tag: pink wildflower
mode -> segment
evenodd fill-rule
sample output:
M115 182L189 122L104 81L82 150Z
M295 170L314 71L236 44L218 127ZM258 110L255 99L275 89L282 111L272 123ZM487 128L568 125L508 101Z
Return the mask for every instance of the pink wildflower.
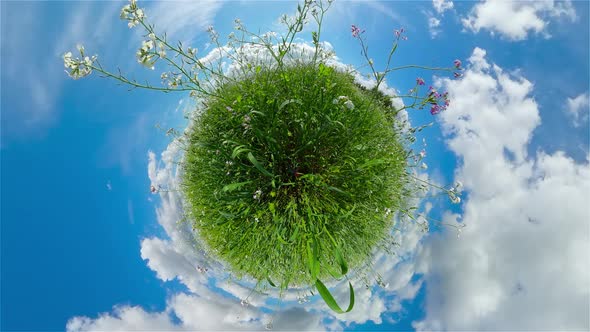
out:
M417 78L416 79L416 83L419 85L425 85L425 83L423 79L419 77Z
M439 105L437 104L436 104L432 106L430 112L432 115L436 115L436 114L440 113L441 109Z
M351 25L351 29L352 37L357 38L358 36L364 32L364 30L361 31L356 25Z
M462 64L460 60L457 59L453 61L455 68L459 69L461 67L461 63Z

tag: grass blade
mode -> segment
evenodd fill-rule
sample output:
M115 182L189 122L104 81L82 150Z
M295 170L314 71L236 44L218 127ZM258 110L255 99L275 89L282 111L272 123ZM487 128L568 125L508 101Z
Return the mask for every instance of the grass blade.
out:
M264 168L257 160L250 151L249 151L247 156L250 162L262 173L267 176L272 177L273 175Z
M222 189L223 192L231 192L242 187L243 186L252 182L253 181L248 181L244 182L234 183L224 186Z
M349 305L346 311L342 310L326 286L317 278L315 284L320 295L327 305L335 312L340 314L349 312L353 309L355 300L354 295L354 290L351 283L349 281L349 286L350 296Z

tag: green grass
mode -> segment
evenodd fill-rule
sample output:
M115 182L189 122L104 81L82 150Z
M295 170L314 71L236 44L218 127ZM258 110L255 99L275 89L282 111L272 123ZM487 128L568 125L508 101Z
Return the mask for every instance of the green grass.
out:
M406 151L402 136L395 128L395 112L388 99L379 93L359 88L349 74L338 72L324 65L302 64L278 69L257 68L250 76L216 87L215 96L206 100L206 109L195 121L189 140L184 162L182 190L188 205L188 212L199 237L213 256L226 263L237 277L249 276L261 281L266 280L280 288L314 286L318 279L329 280L339 277L370 259L372 250L387 237L394 223L392 216L404 203L408 194L404 188L408 180Z

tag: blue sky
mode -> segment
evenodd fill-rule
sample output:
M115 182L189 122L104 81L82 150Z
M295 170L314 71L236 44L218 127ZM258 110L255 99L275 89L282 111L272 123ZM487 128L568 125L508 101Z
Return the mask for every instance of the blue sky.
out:
M588 257L590 238L589 96L589 2L565 2L375 1L336 1L326 17L322 38L331 44L341 64L361 65L360 49L349 33L351 23L364 28L372 59L382 66L396 28L405 27L408 36L395 55L393 63L450 66L455 58L464 61L464 77L455 81L446 74L410 70L397 72L388 79L389 86L403 92L413 87L417 75L451 93L451 107L434 119L428 112L409 111L413 125L436 121L425 133L428 169L424 176L446 185L460 179L466 187L461 205L452 205L444 199L430 200L432 218L467 224L459 239L451 227L424 234L411 225L404 229L400 259L383 257L381 271L391 287L360 293L355 312L335 318L318 302L282 307L273 319L276 329L413 330L484 330L589 329L590 268ZM131 90L95 75L75 82L65 75L61 55L81 43L108 68L120 67L131 76L159 83L159 68L152 72L141 67L133 57L142 40L140 30L130 29L118 17L124 2L1 1L1 304L0 330L123 329L259 329L269 319L253 306L244 309L238 304L244 289L200 274L191 265L197 259L182 244L182 233L174 229L177 199L171 195L151 195L148 187L163 178L173 181L162 155L171 140L155 126L185 128L183 113L189 106L187 95ZM213 1L200 3L178 2L138 2L158 29L206 52L206 27L213 24L223 37L230 32L237 17L251 30L277 30L280 14L295 12L295 1ZM309 32L304 31L302 39L310 40Z

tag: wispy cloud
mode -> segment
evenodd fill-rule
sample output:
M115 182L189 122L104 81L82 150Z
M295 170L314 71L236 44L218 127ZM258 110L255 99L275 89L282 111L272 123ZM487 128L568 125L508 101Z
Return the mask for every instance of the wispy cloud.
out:
M439 27L441 23L441 20L436 18L437 17L429 17L428 22L429 31L431 35L432 38L434 38L442 31Z
M47 3L21 2L3 3L2 26L3 85L3 122L8 121L10 126L3 126L2 139L17 140L43 137L47 129L57 122L62 110L55 104L61 96L66 77L61 56L65 51L74 48L77 43L88 41L97 44L104 40L109 31L110 23L102 19L113 14L113 4L102 5L98 22L91 3L83 2L67 4L67 14L58 23L56 18L45 13L52 6L51 10L60 10L55 5ZM49 30L45 26L58 27Z
M585 92L573 98L568 97L566 100L566 105L565 110L566 114L570 117L574 126L578 127L584 124L588 124L589 117L590 99L589 93Z
M208 26L214 24L215 17L223 5L223 1L211 0L203 1L165 1L149 3L146 12L148 16L148 20L155 25L155 29L161 33L165 32L170 39L177 40L187 43L195 39L198 35L202 35Z

